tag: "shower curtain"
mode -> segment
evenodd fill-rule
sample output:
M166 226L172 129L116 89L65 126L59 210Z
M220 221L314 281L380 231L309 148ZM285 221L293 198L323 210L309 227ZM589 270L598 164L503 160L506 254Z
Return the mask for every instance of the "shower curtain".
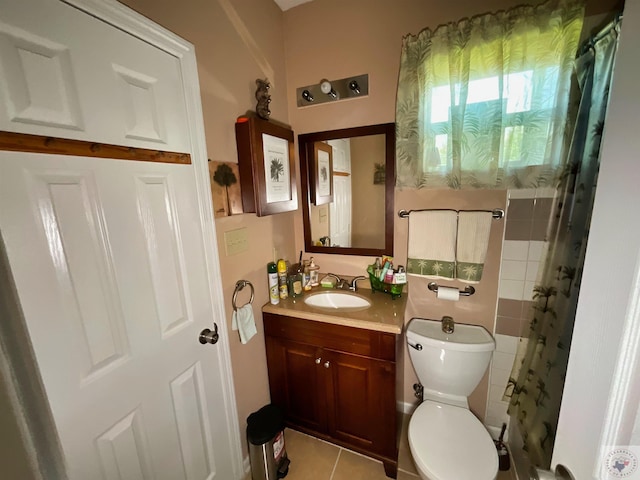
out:
M534 306L532 310L528 338L521 339L518 351L505 396L510 401L509 412L512 420L517 422L524 441L524 447L532 464L548 470L550 466L565 377L582 272L598 171L600 146L617 43L620 20L618 19L593 38L583 49L576 62L576 75L579 86L577 113L566 164L548 231L548 251L541 281L534 289Z

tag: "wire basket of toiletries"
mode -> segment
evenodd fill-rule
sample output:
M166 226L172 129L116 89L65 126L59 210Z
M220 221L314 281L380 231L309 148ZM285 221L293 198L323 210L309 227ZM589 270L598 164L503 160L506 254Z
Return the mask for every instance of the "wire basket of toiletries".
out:
M391 295L393 299L400 297L402 294L404 286L406 283L406 274L403 267L398 267L398 271L388 274L389 269L382 276L382 269L380 268L378 263L367 266L367 269L372 291L377 291L387 293Z

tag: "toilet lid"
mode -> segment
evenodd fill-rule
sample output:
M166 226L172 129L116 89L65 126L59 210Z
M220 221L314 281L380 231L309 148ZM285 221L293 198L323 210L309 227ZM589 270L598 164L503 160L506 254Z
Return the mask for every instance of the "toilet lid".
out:
M416 464L428 478L435 480L494 480L498 470L498 458L495 446L488 432L479 420L467 409L425 400L416 410L410 420L408 434L410 448Z

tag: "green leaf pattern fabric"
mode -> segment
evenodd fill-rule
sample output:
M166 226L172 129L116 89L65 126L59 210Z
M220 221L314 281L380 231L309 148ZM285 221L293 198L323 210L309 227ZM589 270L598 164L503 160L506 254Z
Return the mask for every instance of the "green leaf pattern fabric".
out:
M562 396L587 242L599 163L600 145L608 99L609 88L618 35L615 27L578 59L576 65L580 96L576 100L577 118L565 170L561 176L562 180L550 229L549 246L541 283L534 288L534 306L532 310L528 338L521 339L513 370L510 376L504 399L510 401L509 412L517 421L524 440L524 448L533 464L548 469L550 465Z
M403 41L396 107L397 188L481 188L488 189L525 188L554 185L561 170L567 136L566 124L571 72L582 26L583 8L581 4L561 2L522 7L466 19L406 36Z

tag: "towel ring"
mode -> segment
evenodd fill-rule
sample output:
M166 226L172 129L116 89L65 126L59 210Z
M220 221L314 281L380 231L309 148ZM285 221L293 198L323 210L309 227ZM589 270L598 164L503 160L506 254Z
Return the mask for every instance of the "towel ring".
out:
M247 303L242 306L244 306L248 304L252 304L254 297L254 288L250 281L244 280L238 280L235 285L235 289L233 294L232 301L233 310L236 311L238 310L236 303L238 293L247 285L251 288L251 294L250 299Z
M470 296L474 294L476 289L472 286L468 285L464 290L460 290L459 293L460 296ZM427 286L429 290L433 291L435 293L439 292L438 291L439 285L435 282L430 282Z

